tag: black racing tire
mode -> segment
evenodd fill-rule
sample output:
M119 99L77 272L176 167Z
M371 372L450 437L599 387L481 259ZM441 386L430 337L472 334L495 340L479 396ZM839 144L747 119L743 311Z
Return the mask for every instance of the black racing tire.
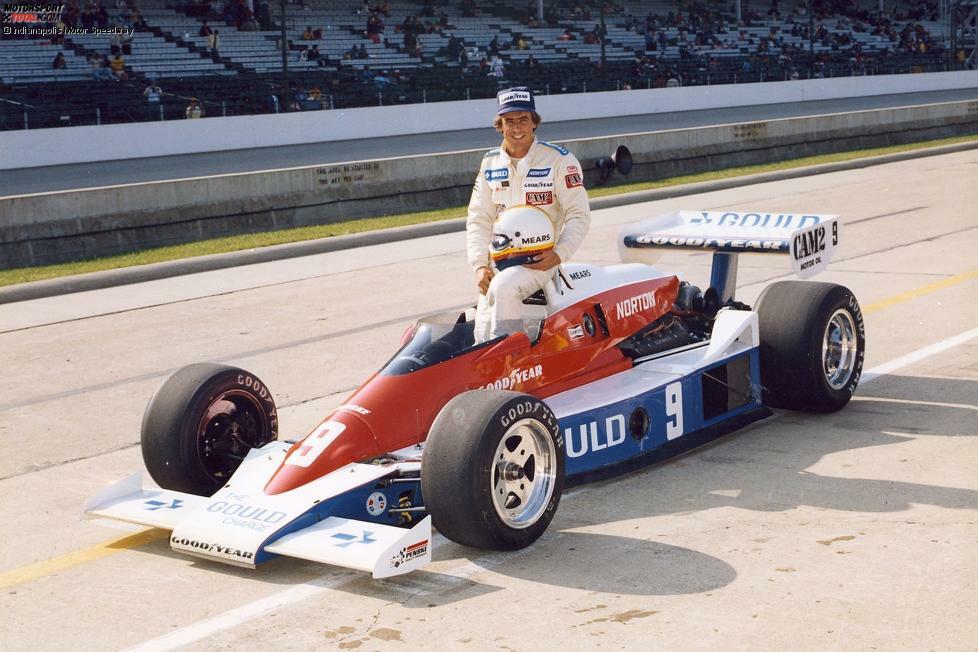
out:
M423 454L421 480L423 500L435 528L448 538L463 545L492 550L516 550L528 546L543 534L556 514L564 484L565 456L564 443L554 414L544 402L532 396L511 391L479 389L459 394L442 409L430 429Z
M849 289L836 284L798 281L781 281L768 286L760 295L754 309L758 315L760 340L760 368L764 403L772 407L819 412L836 412L848 403L858 385L863 367L865 351L865 324L858 301Z
M277 438L278 421L274 400L266 385L253 374L238 368L210 363L198 363L180 369L167 379L150 400L143 417L141 436L142 454L147 470L160 487L209 497L230 478L250 449L262 447Z

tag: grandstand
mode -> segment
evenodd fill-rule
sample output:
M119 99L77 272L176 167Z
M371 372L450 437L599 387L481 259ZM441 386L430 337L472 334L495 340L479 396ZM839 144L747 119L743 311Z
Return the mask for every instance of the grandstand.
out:
M526 83L541 93L555 93L942 70L961 63L945 49L949 31L942 0L888 0L889 14L879 15L877 1L841 2L834 0L742 0L739 23L729 2L571 0L545 0L543 19L531 14L537 2L474 0L404 0L361 4L351 0L291 0L283 26L277 9L260 0L121 0L95 14L78 14L77 6L69 2L59 26L80 27L84 23L133 31L122 38L90 34L4 36L0 44L0 129L16 129L161 119L184 118L190 97L199 98L206 116L216 116L490 97L502 86ZM159 112L147 112L143 91L153 80L164 89ZM114 74L105 65L116 47L122 52ZM65 65L54 69L52 62L61 51Z

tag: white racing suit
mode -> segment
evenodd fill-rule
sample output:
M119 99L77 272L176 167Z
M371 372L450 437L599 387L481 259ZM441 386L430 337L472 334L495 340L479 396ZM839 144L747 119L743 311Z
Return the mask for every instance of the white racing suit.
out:
M500 148L490 150L484 157L474 185L467 216L467 258L474 271L483 266L491 266L489 250L494 220L504 209L519 205L531 205L542 209L552 221L556 242L554 252L566 262L582 243L590 224L589 202L583 183L583 173L576 157L560 146L534 140L525 156L514 166L507 153ZM543 288L556 270L538 271L519 266L494 275L487 294L479 296L475 322L475 341L480 342L522 329L523 299Z

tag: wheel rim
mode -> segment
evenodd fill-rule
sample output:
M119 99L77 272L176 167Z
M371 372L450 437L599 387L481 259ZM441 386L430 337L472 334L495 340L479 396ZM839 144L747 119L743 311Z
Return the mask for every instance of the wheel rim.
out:
M264 409L254 397L244 391L232 390L217 396L206 408L197 428L197 451L200 462L205 472L216 480L225 481L235 471L250 449L260 447L269 442L271 438Z
M843 388L851 378L855 365L858 343L854 321L850 313L843 309L839 309L831 317L827 325L823 339L822 350L823 368L826 380L830 387L836 390Z
M557 459L554 443L549 433L543 425L533 419L525 419L512 425L501 438L494 455L491 482L494 507L499 518L508 526L515 529L524 529L534 524L546 510L553 494L556 480Z

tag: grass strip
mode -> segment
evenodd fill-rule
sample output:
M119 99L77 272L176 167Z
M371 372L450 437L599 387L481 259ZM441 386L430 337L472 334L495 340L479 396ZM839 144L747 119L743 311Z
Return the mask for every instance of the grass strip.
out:
M456 206L443 209L405 214L359 219L335 223L216 238L189 243L148 249L130 253L52 265L0 270L0 286L10 285L59 277L256 248L455 218L465 215L465 206ZM931 147L976 141L978 136L971 135L906 144L813 156L768 163L731 168L710 172L672 177L654 181L617 184L589 190L588 194L592 198L637 191L647 190L823 164L915 150Z

